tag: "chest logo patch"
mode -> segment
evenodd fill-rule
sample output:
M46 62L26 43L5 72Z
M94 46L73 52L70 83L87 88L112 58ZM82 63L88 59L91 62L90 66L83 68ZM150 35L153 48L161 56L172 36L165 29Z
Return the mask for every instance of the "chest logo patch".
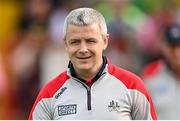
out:
M64 105L58 106L58 115L61 116L65 115L76 114L77 112L77 105L76 104L73 104L69 105Z
M65 92L66 89L67 91L67 87L63 87L60 91L55 97L57 100L60 96L61 95Z
M117 101L116 103L113 99L108 106L108 110L111 112L112 111L120 112L120 107Z

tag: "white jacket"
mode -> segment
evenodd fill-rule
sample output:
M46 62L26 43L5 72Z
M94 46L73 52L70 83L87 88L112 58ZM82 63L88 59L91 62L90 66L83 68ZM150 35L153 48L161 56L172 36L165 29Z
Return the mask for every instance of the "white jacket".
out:
M102 68L93 80L93 84L90 86L87 85L84 80L77 78L71 64L68 69L53 80L48 83L40 92L30 114L29 119L35 119L52 120L56 120L63 119L61 120L76 119L74 120L81 119L92 119L90 120L97 119L95 120L102 119L111 119L109 120L118 119L135 119L139 120L141 119L145 120L156 119L156 114L149 94L143 82L140 78L133 74L127 71L113 65L108 61L106 64L106 58L104 58L104 62Z

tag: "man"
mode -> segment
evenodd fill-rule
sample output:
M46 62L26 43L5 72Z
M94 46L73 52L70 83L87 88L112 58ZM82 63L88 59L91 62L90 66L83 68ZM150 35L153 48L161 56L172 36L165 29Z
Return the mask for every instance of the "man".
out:
M106 24L104 18L100 13L93 9L89 8L81 8L73 10L69 14L65 19L64 30L64 38L65 46L69 56L70 60L69 65L67 70L51 81L42 89L32 109L29 119L44 119L53 120L63 119L61 120L70 119L145 119L156 119L155 111L149 94L145 87L145 86L141 79L133 74L127 71L117 67L111 64L109 60L103 55L103 50L107 49L109 35L107 33L107 29Z
M161 56L161 58L153 62L152 62L146 66L143 72L143 77L151 94L152 94L152 98L155 104L157 111L158 118L161 120L179 120L180 118L179 111L180 113L180 25L178 25L173 23L164 28L162 36L163 37L160 41L159 47Z

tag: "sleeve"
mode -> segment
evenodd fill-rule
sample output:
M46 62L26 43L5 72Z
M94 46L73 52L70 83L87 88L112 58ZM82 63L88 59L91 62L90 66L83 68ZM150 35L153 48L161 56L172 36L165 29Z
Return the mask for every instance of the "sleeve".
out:
M52 108L53 100L53 96L62 86L69 78L69 76L67 76L67 71L65 71L58 76L45 85L45 86L40 92L33 106L29 116L29 120L38 120L42 119L45 120L49 120L53 119L53 106Z
M52 119L51 112L49 106L50 105L49 102L50 104L49 100L44 100L44 99L40 101L36 106L33 112L32 113L32 119L35 120L51 120Z
M150 97L150 96L148 97L150 100L148 100L146 96L140 92L138 91L133 91L131 92L132 102L132 119L135 120L157 120L156 114L154 108L154 107L151 100Z
M44 90L41 90L32 108L29 116L29 120L51 120L52 118L51 113L52 115L51 110L51 106L50 108L51 104L51 98L48 93L47 90L43 89Z

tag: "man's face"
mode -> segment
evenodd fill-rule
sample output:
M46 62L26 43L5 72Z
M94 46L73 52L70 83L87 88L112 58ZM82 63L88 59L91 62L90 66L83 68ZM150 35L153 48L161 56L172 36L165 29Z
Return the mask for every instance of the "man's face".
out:
M173 49L174 55L174 59L176 60L178 67L177 67L180 72L180 45L176 45Z
M82 73L91 72L89 73L97 72L101 65L103 61L102 60L102 55L103 49L106 49L108 42L108 35L107 35L103 37L102 35L99 27L98 24L93 24L86 26L77 26L70 24L67 29L67 32L65 40L65 46L67 51L69 55L69 57L74 67L75 71Z
M180 71L180 45L176 45L172 46L167 44L167 45L164 46L163 42L161 45L163 46L160 47L162 51L161 51L163 55L166 59L166 60L170 65L173 70L177 73L179 73Z

